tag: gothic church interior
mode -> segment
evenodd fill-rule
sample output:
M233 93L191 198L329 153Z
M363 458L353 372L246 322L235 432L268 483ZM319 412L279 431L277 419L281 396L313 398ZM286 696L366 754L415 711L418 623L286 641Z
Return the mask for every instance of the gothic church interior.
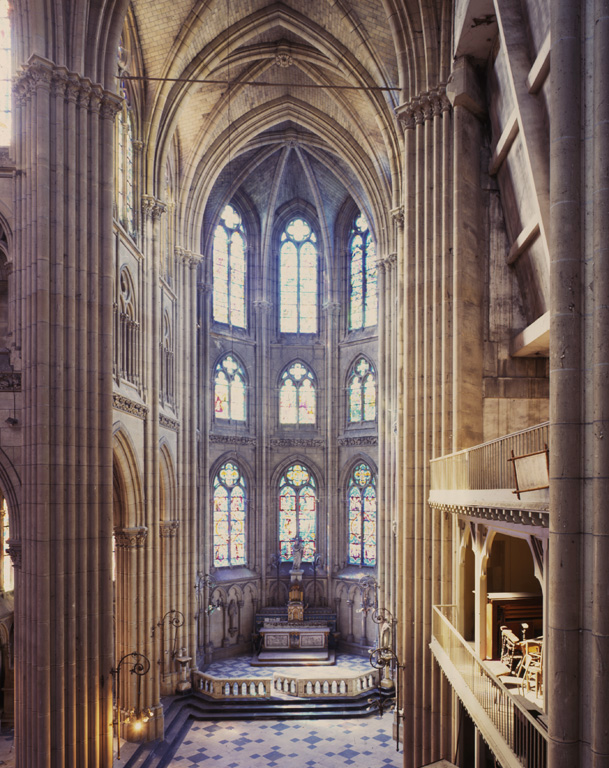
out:
M209 666L260 649L260 620L299 600L338 652L364 656L379 642L394 653L399 735L405 768L435 764L572 767L609 764L607 657L607 422L609 182L609 14L602 0L82 0L1 0L0 17L0 492L2 499L0 670L2 721L14 722L17 766L112 766L116 724L127 740L161 740L165 727L163 700L184 684L199 687ZM143 676L116 672L133 653L150 664Z

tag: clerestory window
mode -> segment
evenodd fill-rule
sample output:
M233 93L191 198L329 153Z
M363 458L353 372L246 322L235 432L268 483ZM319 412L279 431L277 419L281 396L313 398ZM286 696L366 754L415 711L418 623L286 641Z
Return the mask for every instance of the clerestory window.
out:
M377 282L376 249L366 218L360 212L355 219L351 231L349 243L349 329L354 330L377 325Z
M216 419L242 422L246 421L246 382L245 371L239 362L232 354L228 354L216 364L214 379L214 411Z
M294 218L288 224L281 236L279 266L280 288L280 332L310 334L318 333L318 263L317 238L309 223L302 218Z
M363 357L360 357L353 366L348 381L348 417L351 424L374 422L376 418L376 377L373 365Z
M246 234L241 216L233 205L225 205L214 234L213 249L213 317L214 321L246 329L245 283L246 279Z
M297 361L290 365L288 369L282 374L279 392L279 420L281 424L314 425L316 420L316 393L314 377L310 369L301 362Z

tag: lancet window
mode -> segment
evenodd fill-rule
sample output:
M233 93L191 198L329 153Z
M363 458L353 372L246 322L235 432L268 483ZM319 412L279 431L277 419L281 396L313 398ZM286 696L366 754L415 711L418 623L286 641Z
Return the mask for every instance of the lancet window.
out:
M163 314L163 325L162 329L163 337L161 344L161 389L162 399L172 405L174 404L174 362L173 339L171 322L168 311Z
M247 493L246 482L237 464L231 461L226 461L215 476L213 487L213 561L215 567L246 565L246 523Z
M308 334L317 333L318 301L318 265L317 238L308 222L302 218L294 218L288 224L281 236L279 267L280 279L280 333L301 333Z
M351 231L349 242L349 329L354 330L377 325L377 283L376 250L374 241L366 218L361 213L355 218Z
M220 221L215 230L213 244L213 317L214 321L246 329L245 283L246 277L246 234L241 216L232 205L226 205L221 214Z
M297 360L282 374L279 392L279 420L281 424L315 424L316 418L316 392L314 376L309 368Z
M140 326L137 318L136 297L132 278L128 268L123 266L119 274L119 294L117 323L118 327L115 337L117 339L119 375L134 384L138 383L138 369L140 338Z
M377 501L375 479L370 467L362 461L354 469L350 477L347 492L348 516L348 564L363 566L376 566L377 530Z
M371 422L376 419L376 377L373 365L362 356L356 362L352 369L348 383L348 412L349 422L353 424Z
M238 361L232 354L227 354L216 366L214 380L214 411L216 419L244 422L246 418L246 379L244 369Z
M0 146L9 146L11 137L11 101L12 79L11 54L11 28L8 14L9 10L7 0L0 0Z
M300 537L303 547L302 562L312 562L316 549L317 507L317 489L315 479L307 468L302 464L296 463L291 465L281 477L279 483L279 536L280 558L283 562L293 559L293 551L296 540Z

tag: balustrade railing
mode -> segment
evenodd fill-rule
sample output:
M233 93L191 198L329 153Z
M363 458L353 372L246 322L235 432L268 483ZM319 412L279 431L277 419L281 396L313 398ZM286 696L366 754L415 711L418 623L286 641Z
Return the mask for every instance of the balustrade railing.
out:
M269 698L272 690L272 678L246 678L232 679L215 677L198 671L193 671L192 676L194 689L215 699L254 698Z
M547 750L547 731L513 695L498 678L487 669L482 661L455 628L456 618L456 606L434 606L432 625L433 638L438 644L479 704L484 712L516 758L512 762L528 768L546 768ZM474 719L476 714L470 712ZM460 691L455 688L458 696Z
M521 456L544 450L548 445L549 422L541 424L446 456L430 460L430 490L464 490L515 489L513 465L509 460L512 455Z

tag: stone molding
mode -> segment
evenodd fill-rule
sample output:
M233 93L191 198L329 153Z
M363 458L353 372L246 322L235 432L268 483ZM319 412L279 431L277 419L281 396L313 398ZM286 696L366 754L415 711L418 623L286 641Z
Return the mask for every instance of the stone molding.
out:
M180 426L180 422L176 420L169 417L164 414L159 414L159 425L166 428L179 433Z
M135 416L143 420L147 419L148 407L144 405L131 400L125 396L115 393L113 395L113 407L118 410Z
M180 520L171 520L169 521L160 521L159 527L160 537L163 538L175 538L178 529L180 524Z
M287 68L291 67L294 63L293 57L287 53L277 53L275 57L275 65L281 68Z
M326 444L325 440L321 438L271 438L270 443L271 447L301 447L324 448Z
M6 552L10 557L12 561L13 565L15 569L20 570L22 563L22 546L21 541L10 539L8 539L6 543L7 543Z
M426 121L451 110L452 106L446 94L446 84L441 84L435 88L423 93L407 102L397 107L395 111L396 116L403 130L409 130L414 129L416 125L422 125Z
M351 437L342 437L337 440L339 447L358 446L374 446L378 445L378 436L353 436Z
M510 508L506 506L491 507L491 506L482 507L471 505L448 504L430 501L429 506L442 512L467 516L471 518L537 527L549 528L549 510L539 510L515 508Z
M272 309L272 304L269 300L265 299L255 299L253 302L253 306L257 312L263 315L266 314L270 314Z
M2 372L0 375L0 391L12 391L16 392L21 391L22 374L18 372Z
M137 527L116 527L114 530L115 544L117 548L127 549L143 547L147 536L148 529L144 526Z
M400 206L391 210L391 214L392 218L397 225L400 230L403 230L405 221L404 206Z
M341 307L340 302L334 301L330 301L323 305L323 310L328 317L338 317L340 313Z
M209 442L213 444L225 444L251 446L254 447L257 445L257 438L243 435L229 435L209 434Z

